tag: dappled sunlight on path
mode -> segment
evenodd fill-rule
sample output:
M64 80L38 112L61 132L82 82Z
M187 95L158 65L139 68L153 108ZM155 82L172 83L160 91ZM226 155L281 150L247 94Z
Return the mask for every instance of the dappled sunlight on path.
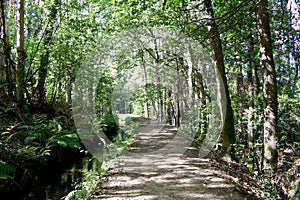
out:
M119 157L112 162L111 170L106 174L106 179L101 188L93 197L93 199L105 199L109 200L124 199L137 199L135 200L149 199L208 199L206 200L225 199L235 200L247 199L247 196L238 191L234 184L222 176L223 172L211 166L210 161L206 159L188 157L177 152L170 150L170 148L176 149L176 142L174 143L165 150L157 151L157 149L162 149L169 141L173 139L176 132L172 126L165 126L157 132L147 126L146 120L140 117L141 125L140 132L136 137L134 142L126 154Z

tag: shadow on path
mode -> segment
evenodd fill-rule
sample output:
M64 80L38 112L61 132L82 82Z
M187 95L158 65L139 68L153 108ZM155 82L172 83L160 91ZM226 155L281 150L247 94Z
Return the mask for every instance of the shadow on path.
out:
M185 156L177 151L171 149L182 148L180 141L174 142L170 145L170 141L174 140L177 131L174 127L148 120L140 117L138 119L140 123L140 129L127 153L115 159L112 163L111 169L106 175L106 180L102 185L101 189L94 195L92 199L105 199L109 200L130 199L142 200L147 199L159 199L163 200L170 199L201 199L214 200L221 199L236 200L249 199L247 194L241 193L229 179L223 177L223 172L211 166L208 159L195 158L195 156L189 157Z

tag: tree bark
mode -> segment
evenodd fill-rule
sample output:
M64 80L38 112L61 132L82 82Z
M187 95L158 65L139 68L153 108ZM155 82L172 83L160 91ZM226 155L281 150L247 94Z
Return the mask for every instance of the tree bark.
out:
M17 51L16 60L16 97L17 103L19 108L22 109L25 103L24 95L25 89L24 75L25 71L24 60L25 62L24 42L24 0L17 0L16 3L17 3L16 22L16 47Z
M0 23L0 69L0 79L1 81L5 81L6 74L5 76L6 69L7 65L6 67L6 55L5 51L6 47L6 28L5 11L5 5L4 0L1 0L0 3ZM0 93L1 94L0 97L5 95Z
M15 88L15 80L13 80L12 72L13 70L13 63L11 59L10 48L8 39L7 34L7 19L5 15L5 5L7 5L7 9L9 8L8 3L3 0L1 0L1 34L0 36L1 40L1 44L2 48L1 51L3 51L2 62L3 60L3 70L5 75L4 77L7 84L7 88L6 86L7 92L6 90L7 94L3 94L3 96L7 96L7 99L15 99L15 97L13 93Z
M195 70L195 74L197 83L197 87L198 95L200 99L200 115L200 119L198 132L199 138L198 138L200 142L203 142L206 137L208 129L208 121L207 116L209 116L209 114L207 111L207 107L206 100L207 102L207 97L204 84L202 75L199 71Z
M254 164L253 161L254 161L253 157L254 151L254 102L253 98L254 92L253 73L252 70L253 64L252 60L253 58L254 46L254 42L252 34L252 32L250 32L249 36L250 40L249 47L248 53L249 52L248 68L247 72L248 88L248 93L249 97L248 104L248 119L247 130L248 138L247 136L248 154L248 167L251 172L254 168Z
M173 121L172 118L173 114L172 107L172 91L169 89L167 89L167 116L166 114L167 118L167 122L171 125L173 124L172 121Z
M5 16L4 4L4 0L1 0L0 3L0 80L5 78L5 56L4 51L5 45L4 38L6 37Z
M204 3L205 8L209 17L207 21L209 30L209 37L214 53L214 57L216 68L221 99L221 103L225 104L222 108L222 114L224 121L222 132L222 145L225 152L225 157L229 159L234 159L235 153L233 145L235 141L235 135L234 120L232 107L229 92L227 80L225 72L224 58L222 50L220 35L217 25L215 21L214 13L211 0L205 0Z
M277 118L277 89L276 82L275 65L273 57L271 36L270 29L270 22L268 12L268 0L256 0L257 5L256 10L258 25L257 27L258 29L260 44L260 64L264 80L263 84L264 106L264 137L263 160L263 171L267 174L271 174L277 171L277 164L278 154L276 146L276 140Z
M180 109L181 111L180 104L180 97L181 93L180 88L180 84L177 80L176 90L176 94L177 98L175 96L176 102L177 114L176 116L175 125L177 128L181 126L181 114ZM180 78L180 74L179 69L180 61L178 59L180 58L176 58L176 65L177 77L179 81Z
M164 119L164 102L163 98L164 96L162 91L160 91L161 93L160 98L159 102L160 100L160 121L161 123Z
M72 82L71 75L68 69L65 76L66 78L65 88L66 92L66 103L69 105L73 104L72 103Z
M58 12L59 0L55 0L52 5L50 9L49 20L48 26L45 31L44 42L44 47L40 63L40 68L38 73L39 77L38 83L37 87L38 101L40 108L40 109L44 107L46 103L46 94L45 85L47 73L47 67L49 63L50 49L50 45L51 45L54 32L54 27L55 21L54 21Z
M245 132L245 125L243 121L244 111L244 106L245 108L244 101L244 93L245 95L244 88L244 78L242 72L242 66L238 66L240 67L238 74L236 76L236 82L238 99L238 103L237 107L238 113L238 119L237 134L239 138L240 142L244 143L246 141ZM237 65L239 65L238 63Z
M145 93L144 100L144 114L145 118L149 118L149 106L147 94L147 86L148 78L147 71L144 58L144 57L143 53L144 54L142 51L142 57L141 55L143 69L144 71L144 95Z

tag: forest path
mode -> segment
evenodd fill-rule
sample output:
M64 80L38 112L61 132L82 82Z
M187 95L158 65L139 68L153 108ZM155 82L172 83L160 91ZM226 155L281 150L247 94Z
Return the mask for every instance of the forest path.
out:
M171 126L151 121L145 118L139 117L140 127L139 132L135 137L133 142L129 147L128 152L112 161L112 166L106 175L106 180L92 198L93 199L119 200L124 199L140 200L153 199L169 200L178 199L204 199L209 200L226 199L235 200L250 199L248 195L240 192L234 184L226 177L225 173L212 166L209 160L199 158L192 155L195 153L183 154L175 149L184 147L182 141L175 141L176 130Z

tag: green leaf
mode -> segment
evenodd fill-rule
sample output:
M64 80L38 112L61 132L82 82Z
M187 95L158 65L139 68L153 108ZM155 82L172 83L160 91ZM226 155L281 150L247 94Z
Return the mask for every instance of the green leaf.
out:
M15 172L16 168L12 165L10 164L5 162L5 161L0 160L0 179L14 179L10 176Z

